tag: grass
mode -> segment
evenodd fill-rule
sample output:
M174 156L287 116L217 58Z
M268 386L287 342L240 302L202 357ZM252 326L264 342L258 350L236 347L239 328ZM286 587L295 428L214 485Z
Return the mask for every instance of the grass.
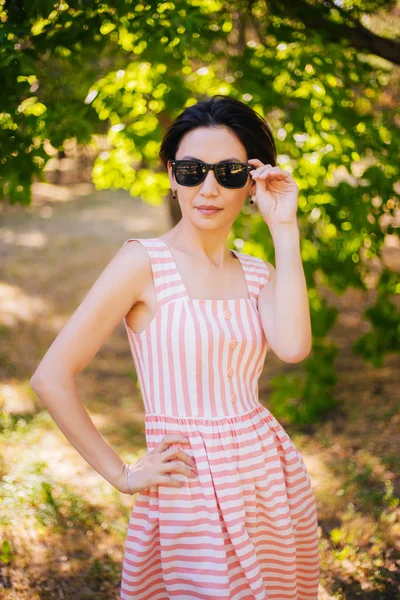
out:
M98 193L72 201L52 205L53 213L50 219L42 217L42 208L9 208L7 227L19 241L10 250L0 227L0 245L13 259L0 263L1 280L8 283L3 288L4 319L0 323L1 350L0 357L0 597L5 600L84 599L109 600L118 598L125 537L133 499L120 493L100 477L74 450L30 389L29 379L43 354L121 243L128 237L158 235L165 229L166 215L157 207L146 206L122 193ZM283 425L302 454L310 475L318 504L321 568L321 600L400 600L400 521L399 517L400 461L398 370L395 357L387 357L381 369L372 369L350 353L351 342L364 328L360 316L369 298L359 300L358 291L349 291L340 298L328 298L339 306L341 317L332 335L340 350L336 362L338 381L334 394L340 405L320 423L307 427ZM125 460L135 461L145 449L143 404L124 328L121 324L78 378L78 389L85 405L98 430ZM284 365L269 352L260 382L261 400L268 408L269 381ZM133 232L126 229L126 215L135 213L136 222L153 223L154 230ZM44 245L32 249L22 243L27 234L41 232ZM84 210L95 216L90 220L81 218Z

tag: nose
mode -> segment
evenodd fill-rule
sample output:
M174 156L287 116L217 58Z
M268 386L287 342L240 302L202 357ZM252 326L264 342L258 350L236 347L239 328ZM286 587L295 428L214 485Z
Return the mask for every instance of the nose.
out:
M202 182L201 186L201 190L204 192L209 192L217 189L218 187L218 183L216 179L215 174L212 169L209 169L204 181Z

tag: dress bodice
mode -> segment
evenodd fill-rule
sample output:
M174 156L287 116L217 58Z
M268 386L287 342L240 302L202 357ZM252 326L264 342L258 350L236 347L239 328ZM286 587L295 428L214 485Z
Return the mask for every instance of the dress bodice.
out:
M258 394L258 380L262 371L268 345L257 307L258 294L270 275L263 259L231 250L240 261L246 280L249 298L219 299L197 299L189 297L175 260L167 244L158 238L131 238L125 241L137 240L145 247L149 255L157 298L157 310L152 320L144 330L139 333L133 332L124 320L147 414L155 413L176 416L199 417L217 417L245 412L259 405Z

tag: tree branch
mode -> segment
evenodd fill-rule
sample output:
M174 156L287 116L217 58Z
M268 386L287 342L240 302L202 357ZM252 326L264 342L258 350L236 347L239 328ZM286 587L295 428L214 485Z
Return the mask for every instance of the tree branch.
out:
M355 25L351 26L344 23L338 23L331 20L329 15L330 7L310 4L305 0L297 0L294 2L291 0L269 0L269 7L272 13L274 4L278 10L283 8L286 16L292 16L299 20L309 29L317 29L326 40L332 42L337 42L341 39L346 39L350 45L357 49L366 51L379 56L396 64L400 64L400 42L396 40L379 36L367 29L359 22L349 16L349 21Z

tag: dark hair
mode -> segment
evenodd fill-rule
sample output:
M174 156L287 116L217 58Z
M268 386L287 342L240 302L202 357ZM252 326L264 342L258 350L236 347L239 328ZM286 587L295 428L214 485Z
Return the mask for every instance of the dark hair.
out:
M184 109L166 130L160 147L159 158L167 169L168 161L176 158L176 153L182 138L187 132L198 127L210 127L225 126L231 128L245 148L247 153L247 160L251 158L257 158L265 164L276 166L276 146L270 128L265 120L255 111L244 103L234 98L221 94L217 94L206 100L200 101Z

